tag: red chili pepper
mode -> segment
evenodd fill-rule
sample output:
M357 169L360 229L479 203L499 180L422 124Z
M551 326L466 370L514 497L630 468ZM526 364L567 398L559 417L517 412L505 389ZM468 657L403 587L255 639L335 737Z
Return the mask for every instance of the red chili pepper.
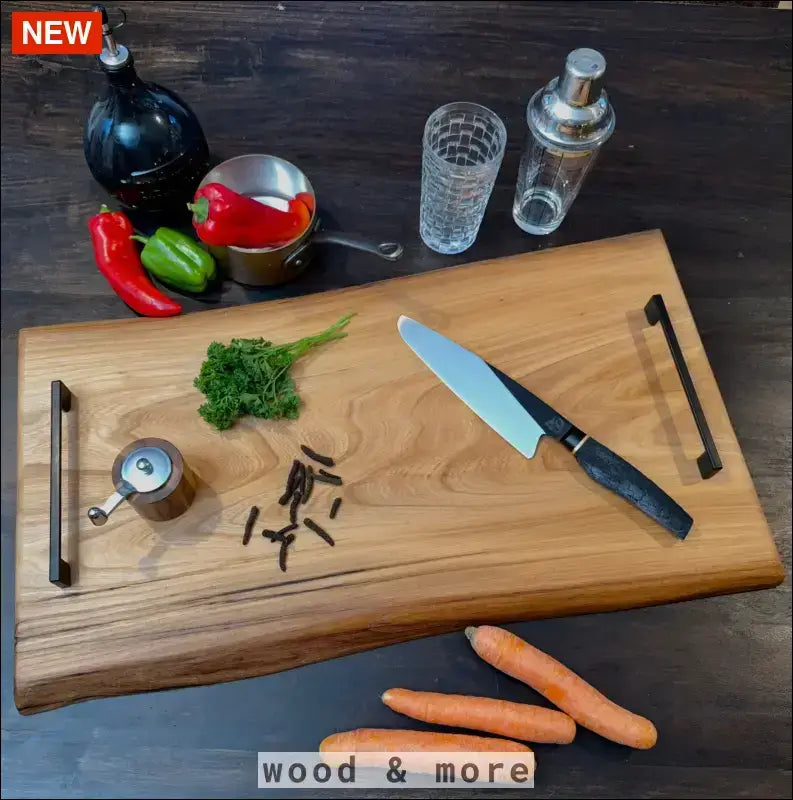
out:
M134 241L130 238L135 232L129 219L122 212L111 212L104 204L98 214L88 221L97 266L118 296L134 311L144 316L163 317L176 315L182 311L181 305L156 289L145 273Z
M283 211L264 204L233 191L219 183L211 183L199 189L194 196L194 202L187 206L193 213L193 224L200 239L212 246L235 246L249 248L261 248L277 246L293 240L306 230L310 221L311 213L302 201L295 199L289 200L289 211Z

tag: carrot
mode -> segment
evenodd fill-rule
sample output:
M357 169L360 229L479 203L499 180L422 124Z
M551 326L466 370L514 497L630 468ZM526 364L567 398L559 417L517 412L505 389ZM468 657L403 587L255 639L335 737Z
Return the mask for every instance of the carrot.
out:
M320 752L337 752L354 753L395 751L402 752L531 752L530 748L517 742L500 739L470 735L393 729L362 728L355 730L333 734L325 738L320 744Z
M390 768L390 758L399 753L402 757L402 768L415 772L436 773L438 759L437 754L463 753L462 763L475 763L483 775L487 773L490 764L486 753L515 753L512 762L519 761L527 767L525 775L532 776L536 767L533 751L525 745L509 740L468 735L406 730L364 728L330 735L321 742L319 748L323 761L334 767L343 763L349 754L355 754L357 766ZM444 757L442 761L449 761L450 757Z
M656 727L647 719L632 713L614 703L577 675L555 659L530 645L507 630L491 626L467 627L465 633L478 655L499 670L529 685L565 712L579 724L613 741L638 749L650 749L658 741Z
M484 731L507 737L535 742L567 744L575 738L576 723L566 714L543 707L482 697L415 691L393 687L382 694L382 700L392 710L425 722Z

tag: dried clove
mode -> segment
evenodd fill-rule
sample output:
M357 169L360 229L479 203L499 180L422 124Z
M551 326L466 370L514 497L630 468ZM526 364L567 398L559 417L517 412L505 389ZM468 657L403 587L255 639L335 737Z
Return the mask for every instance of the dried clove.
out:
M298 476L295 481L296 491L299 491L301 495L301 498L305 497L306 489L307 471L305 465L301 463L299 468L299 472Z
M306 469L305 482L304 490L302 496L302 504L307 504L313 490L315 475L313 467L309 464Z
M287 505L295 489L295 480L301 467L301 463L298 459L294 459L285 485L285 490L281 497L279 498L278 503L283 506Z
M275 533L282 537L292 531L298 528L298 523L290 523L290 524L280 529Z
M322 455L317 453L305 445L301 445L301 449L304 454L313 460L328 467L332 467L335 466L335 462L331 457Z
M331 546L335 545L333 538L320 526L311 519L309 518L304 518L303 524L318 535Z
M291 466L286 483L286 489L294 487L294 480L296 476L299 469L301 463L298 459L294 459Z
M242 545L247 545L250 541L255 523L259 513L259 508L256 506L252 506L249 513L245 526L242 541Z
M330 519L335 519L342 501L342 497L336 497L333 501L329 514Z
M315 480L321 482L338 486L344 485L342 479L340 476L329 473L321 468L315 476Z
M282 572L286 572L286 565L288 548L296 538L294 533L289 533L282 539L279 555L279 566Z
M301 501L302 494L298 488L293 494L289 512L290 524L297 524L297 508Z

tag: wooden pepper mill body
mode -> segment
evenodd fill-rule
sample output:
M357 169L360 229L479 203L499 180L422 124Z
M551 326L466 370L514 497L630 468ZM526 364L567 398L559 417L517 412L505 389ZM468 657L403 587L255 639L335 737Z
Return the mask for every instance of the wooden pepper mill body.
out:
M180 452L171 442L158 438L150 437L137 440L121 450L114 462L112 469L113 484L117 487L122 480L121 471L125 459L135 450L148 447L159 448L167 454L171 461L172 467L170 476L164 485L153 491L135 493L126 498L139 514L148 519L159 521L170 520L184 513L192 504L195 494L195 477L185 462Z

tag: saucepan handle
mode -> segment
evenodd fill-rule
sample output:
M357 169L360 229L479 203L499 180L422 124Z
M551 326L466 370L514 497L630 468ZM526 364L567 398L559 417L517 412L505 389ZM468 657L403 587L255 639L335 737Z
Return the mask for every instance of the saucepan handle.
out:
M389 261L396 261L402 256L404 248L401 244L394 242L377 242L359 235L335 231L319 230L312 235L312 243L322 244L327 243L335 244L367 252Z
M68 562L62 558L61 526L61 492L62 426L61 422L62 412L68 412L71 408L71 392L60 379L51 382L51 433L50 484L50 542L49 579L51 583L63 588L71 585L71 571Z

